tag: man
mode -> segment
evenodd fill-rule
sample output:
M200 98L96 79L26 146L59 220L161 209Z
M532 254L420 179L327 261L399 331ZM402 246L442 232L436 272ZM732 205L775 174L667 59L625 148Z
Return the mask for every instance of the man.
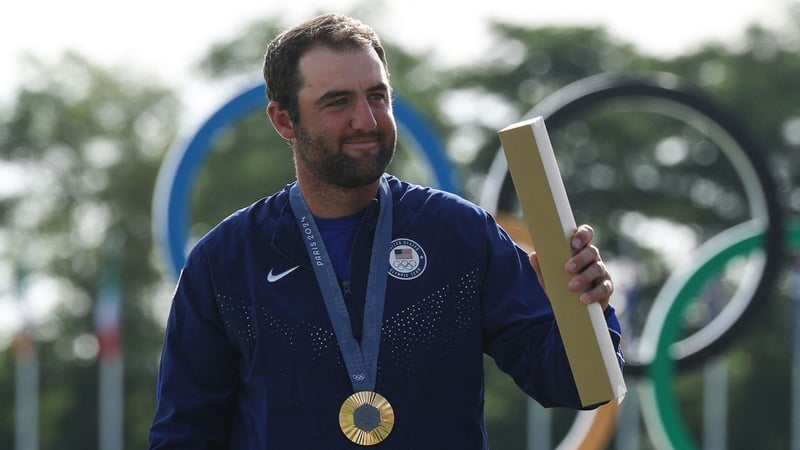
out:
M351 18L328 13L280 34L268 46L263 69L271 100L266 111L276 131L292 145L298 182L226 219L199 242L188 257L173 298L158 381L158 406L150 434L151 448L310 449L351 449L373 444L382 449L484 449L488 447L483 411L483 352L489 355L532 397L546 406L580 407L578 396L547 297L538 280L536 254L526 255L484 210L452 194L409 184L384 173L394 154L396 134L388 67L380 41L370 28ZM603 306L614 343L619 348L619 325L609 301L614 286L592 241L593 229L581 225L574 235L575 254L564 266L574 276L570 285L584 303L598 302Z

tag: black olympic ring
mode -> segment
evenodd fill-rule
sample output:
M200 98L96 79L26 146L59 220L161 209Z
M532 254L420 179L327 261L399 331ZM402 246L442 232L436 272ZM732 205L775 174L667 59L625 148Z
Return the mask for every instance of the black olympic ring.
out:
M763 266L751 295L747 297L726 323L711 323L717 328L705 333L697 333L689 338L695 338L691 344L676 348L681 342L673 343L669 351L679 370L692 367L727 348L752 320L746 322L741 319L757 312L755 299L768 300L778 278L783 256L783 215L778 199L776 187L765 160L754 138L743 124L697 89L668 74L662 74L651 77L632 78L613 74L601 74L577 81L553 93L529 112L524 118L543 116L549 130L564 127L579 113L611 100L627 99L657 101L679 107L686 113L708 122L734 144L720 147L736 168L747 173L742 178L752 207L761 207L755 215L764 225L763 249L765 256ZM488 210L510 211L516 195L502 150L499 149L485 183L484 203ZM643 376L649 362L628 353L626 357L626 374ZM687 121L686 117L681 116L677 119Z

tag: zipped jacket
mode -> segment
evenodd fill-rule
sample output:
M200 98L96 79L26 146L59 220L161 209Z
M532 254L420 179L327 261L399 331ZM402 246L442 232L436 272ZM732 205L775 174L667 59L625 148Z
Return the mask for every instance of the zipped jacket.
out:
M157 408L150 432L150 449L361 449L346 438L339 426L339 408L353 391L315 275L289 201L289 187L230 216L201 239L189 253L172 299L157 386ZM392 195L393 225L375 390L391 403L396 417L391 435L373 448L406 450L487 449L488 441L484 415L484 354L488 355L531 397L543 405L580 408L580 402L551 308L525 253L485 210L453 194L404 182L386 174ZM349 279L341 282L355 338L360 338L371 246L379 208L377 198L368 208L360 224L353 245ZM611 305L604 312L621 365L620 327Z

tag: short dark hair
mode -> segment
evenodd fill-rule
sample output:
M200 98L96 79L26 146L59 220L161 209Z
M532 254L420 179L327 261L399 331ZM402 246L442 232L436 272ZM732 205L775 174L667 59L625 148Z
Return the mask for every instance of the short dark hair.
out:
M300 59L305 52L316 46L325 45L337 50L348 50L372 48L380 58L388 78L389 70L385 53L379 38L372 28L351 17L332 13L328 13L314 18L281 33L268 44L264 58L263 73L267 88L266 93L269 99L278 103L281 109L288 110L290 118L296 123L299 119L297 95L303 82L298 65Z

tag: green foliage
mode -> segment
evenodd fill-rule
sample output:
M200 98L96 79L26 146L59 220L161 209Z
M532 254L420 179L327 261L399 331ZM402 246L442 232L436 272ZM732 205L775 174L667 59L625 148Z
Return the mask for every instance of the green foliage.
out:
M153 291L164 290L162 273L153 261L153 242L150 231L150 209L155 176L165 151L176 135L179 106L173 93L129 72L101 68L71 53L51 66L32 61L30 84L19 92L15 105L1 124L0 147L4 162L22 173L25 181L18 196L5 198L6 211L2 255L5 267L26 266L32 278L55 284L53 312L36 328L41 364L41 448L96 448L97 398L97 362L92 355L75 354L75 340L93 334L93 314L105 245L112 236L124 236L121 266L123 282L121 321L123 350L129 362L126 368L126 395L127 441L131 447L144 448L148 421L154 409L153 384L164 325L153 318ZM14 421L2 421L0 433L7 436ZM158 303L161 310L168 300L166 296Z

